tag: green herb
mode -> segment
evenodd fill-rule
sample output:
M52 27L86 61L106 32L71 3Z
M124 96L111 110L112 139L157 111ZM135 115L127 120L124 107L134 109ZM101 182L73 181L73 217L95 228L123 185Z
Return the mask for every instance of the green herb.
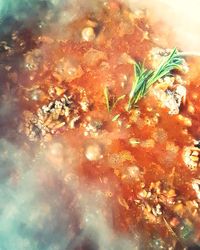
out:
M150 87L157 81L161 78L170 74L171 71L176 69L181 70L181 66L183 63L182 55L178 52L176 48L174 48L168 57L164 58L163 60L156 70L151 70L144 68L144 65L140 63L135 63L134 67L134 71L135 77L133 82L131 91L129 96L128 107L127 109L130 110L140 99L146 95Z
M114 102L112 106L112 110L120 100L122 100L127 96L125 95L121 95L123 96L118 97Z
M113 122L117 121L120 116L120 114L118 114L114 116L112 120Z
M129 97L128 105L128 109L129 111L132 107L134 103L135 104L146 94L147 90L147 84L148 80L151 76L153 73L153 71L151 70L145 69L143 65L140 63L135 63L134 68L135 77L133 82L131 91Z
M108 112L110 112L116 105L119 101L123 100L126 96L127 95L123 95L117 98L118 99L111 100L111 98L109 92L108 87L106 87L105 86L104 91L105 100Z
M104 90L104 94L107 108L108 112L110 112L111 108L110 106L109 93L108 87L105 87Z
M181 67L183 63L184 62L182 57L180 53L178 52L176 48L174 48L169 56L164 60L163 61L160 65L157 70L154 71L152 77L149 79L147 87L151 86L151 84L155 82L159 79L167 75L173 70L181 70Z
M137 144L140 144L140 141L138 139L134 138L130 138L129 140L129 144L130 142L131 146L135 147Z

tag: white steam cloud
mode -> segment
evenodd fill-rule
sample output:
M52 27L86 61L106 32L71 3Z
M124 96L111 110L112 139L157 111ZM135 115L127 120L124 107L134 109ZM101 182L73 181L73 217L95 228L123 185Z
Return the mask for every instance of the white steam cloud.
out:
M148 9L149 13L149 18L153 24L157 23L166 24L173 33L173 37L174 45L179 47L183 50L196 52L200 54L200 21L199 17L200 7L200 1L198 0L149 0L125 0L121 2L125 2L133 9L137 8L138 5L142 8ZM168 35L163 28L163 34L161 30L161 35ZM162 45L165 46L165 44Z

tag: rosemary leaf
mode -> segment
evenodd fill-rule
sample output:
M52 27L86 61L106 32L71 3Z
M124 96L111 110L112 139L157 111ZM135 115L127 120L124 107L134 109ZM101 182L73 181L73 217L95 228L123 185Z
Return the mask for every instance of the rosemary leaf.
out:
M176 70L181 70L181 65L183 64L183 60L181 54L179 54L176 48L174 48L171 53L168 57L163 59L163 60L159 66L153 73L153 74L149 80L148 81L148 85L146 86L150 86L158 80L163 77L167 75L173 70L178 69Z
M181 70L181 66L183 63L182 55L178 52L176 48L174 48L168 57L164 58L163 60L156 70L151 70L143 68L145 67L140 63L135 63L134 68L134 75L135 75L131 90L129 96L128 106L127 110L129 111L138 101L146 95L150 87L161 78L167 75L169 75L172 70Z
M119 97L118 97L114 103L113 104L111 109L113 109L119 101L123 100L126 96L127 95L123 95Z
M106 87L105 86L104 91L105 100L108 112L112 111L112 109L116 106L119 101L123 100L126 96L126 95L119 96L116 100L112 101L111 102L110 98L111 100L109 92L108 87Z
M134 67L135 77L133 82L131 91L129 97L128 106L128 110L130 110L134 104L135 104L145 95L146 91L146 87L148 79L152 74L152 72L154 71L145 69L143 65L139 63L135 63Z
M109 93L108 87L105 87L104 90L104 94L107 108L108 112L110 112L111 108L110 106Z
M113 122L117 121L120 116L120 114L118 114L114 116L112 120Z

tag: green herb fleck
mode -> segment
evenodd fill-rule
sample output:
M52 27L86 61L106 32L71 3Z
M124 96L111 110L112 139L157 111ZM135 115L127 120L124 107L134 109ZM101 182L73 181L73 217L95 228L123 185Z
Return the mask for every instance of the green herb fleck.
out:
M105 86L104 91L105 100L108 112L112 111L112 109L116 106L119 101L123 100L126 96L127 95L123 95L117 98L118 99L111 100L111 99L108 87L106 87Z
M108 87L105 87L104 90L104 94L107 108L108 112L110 112L111 108L110 106L109 93Z
M117 121L120 116L120 114L118 114L114 116L112 120L113 122Z

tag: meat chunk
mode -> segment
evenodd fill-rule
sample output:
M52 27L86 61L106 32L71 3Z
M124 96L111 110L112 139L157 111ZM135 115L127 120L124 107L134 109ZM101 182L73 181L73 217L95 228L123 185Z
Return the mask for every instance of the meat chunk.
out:
M74 103L70 96L64 95L60 100L56 100L52 102L51 101L48 105L44 105L37 111L36 115L31 112L27 111L24 112L24 118L25 122L24 125L24 129L22 128L29 139L31 141L49 140L52 134L56 133L59 130L65 126L67 126L73 130L75 122L79 120L80 117L78 113L78 110L74 108Z
M25 56L25 67L30 71L35 71L39 69L39 65L41 64L42 60L42 51L39 49L35 49L33 50L28 52Z
M194 190L196 193L198 199L200 200L200 180L198 179L194 179L192 183L192 186Z
M172 89L163 90L158 88L154 89L154 93L157 98L161 101L162 105L163 106L168 108L169 110L169 114L174 115L179 114L180 110L180 107L182 103L185 103L186 95L186 89L185 87L181 85L177 85L175 89L171 90Z
M183 151L182 158L183 156L183 160L187 166L191 171L197 170L197 169L199 165L199 154L200 150L197 144L193 145L195 146L187 147L185 147Z
M171 51L170 49L164 49L157 47L153 48L150 52L150 55L149 56L152 62L153 69L154 68L156 69L162 61L164 57L165 58L170 55Z
M55 67L53 75L55 79L59 81L60 82L64 81L69 82L70 82L76 79L81 77L83 74L84 73L80 65L75 60L67 58L62 58L57 64Z
M103 61L106 61L108 59L106 53L102 51L95 49L92 48L90 49L84 54L83 61L86 66L91 67L97 66L99 64Z

